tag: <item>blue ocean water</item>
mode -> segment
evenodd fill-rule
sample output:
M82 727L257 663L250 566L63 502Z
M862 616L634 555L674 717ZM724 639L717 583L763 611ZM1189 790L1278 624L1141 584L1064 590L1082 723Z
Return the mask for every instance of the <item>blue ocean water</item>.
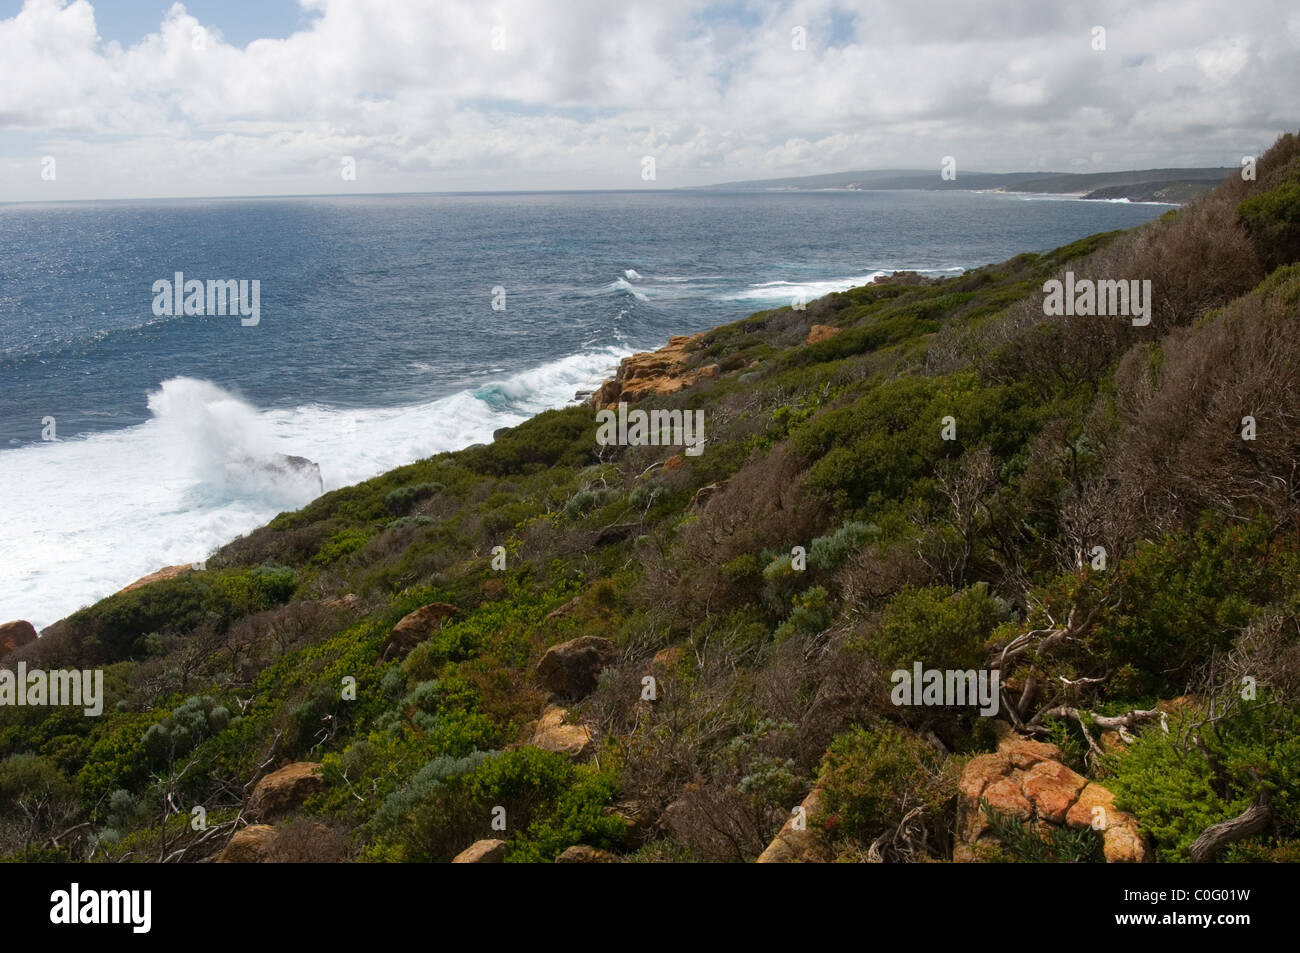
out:
M226 541L311 498L318 488L251 478L231 462L288 452L318 460L327 491L439 451L491 439L491 433L597 385L625 355L768 308L864 283L877 273L906 268L944 274L1147 221L1168 207L966 192L695 193L679 192L422 195L0 205L0 619L28 618L40 627L162 565L198 560ZM236 315L155 315L153 284L178 272L187 279L260 281L260 322L246 327Z

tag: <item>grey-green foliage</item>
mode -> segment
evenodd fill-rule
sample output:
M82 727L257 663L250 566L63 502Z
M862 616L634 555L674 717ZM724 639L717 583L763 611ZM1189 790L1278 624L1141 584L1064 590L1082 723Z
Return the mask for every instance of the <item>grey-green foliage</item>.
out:
M838 569L848 556L866 546L879 532L879 528L873 523L855 521L846 523L831 533L813 540L809 550L809 566L818 570L831 571Z
M416 503L433 496L445 488L444 484L436 482L426 482L409 486L401 487L388 493L385 499L386 506L394 513L403 513Z
M224 729L230 722L230 712L213 697L204 695L189 697L164 720L151 726L144 735L143 742L146 752L153 762L166 761L187 753L208 737Z
M461 758L443 756L433 759L418 771L405 786L386 797L376 812L372 822L376 830L392 830L398 827L422 804L446 790L449 783L471 772L484 761L498 753L475 751Z

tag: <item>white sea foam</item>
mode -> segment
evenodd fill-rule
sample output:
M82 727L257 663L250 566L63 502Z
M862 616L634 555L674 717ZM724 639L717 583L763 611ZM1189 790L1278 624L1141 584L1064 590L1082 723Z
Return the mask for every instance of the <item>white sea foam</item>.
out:
M279 512L305 505L317 492L314 480L273 465L277 454L300 455L318 463L325 491L348 485L429 455L490 440L495 429L514 425L543 410L568 404L578 389L593 390L631 350L611 347L581 353L435 400L394 408L344 409L315 405L261 411L209 381L172 378L149 396L150 421L123 430L0 451L0 550L0 619L27 619L40 628L162 566L198 561L238 535L262 525Z
M779 301L787 304L797 297L809 301L827 294L868 284L876 278L890 273L886 271L875 271L865 275L812 281L791 281L779 280L753 284L744 289L724 295L721 300L746 301Z

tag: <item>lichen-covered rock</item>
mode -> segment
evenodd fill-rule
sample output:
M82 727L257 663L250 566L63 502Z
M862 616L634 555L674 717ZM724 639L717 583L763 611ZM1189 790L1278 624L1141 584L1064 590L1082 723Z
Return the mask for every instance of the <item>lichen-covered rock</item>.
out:
M296 762L285 766L265 776L258 782L248 803L247 813L251 818L268 819L296 809L311 795L324 788L324 781L319 774L321 764L313 762Z
M598 674L606 667L615 663L620 655L614 643L607 639L595 636L582 636L548 648L537 666L537 674L545 687L555 694L575 699L584 697L596 688Z
M812 819L822 811L821 788L814 788L801 804L802 812L792 814L772 841L757 859L756 863L825 863L833 859L831 850L822 831L815 828Z
M618 857L611 853L585 845L574 845L565 849L556 859L555 863L614 863L619 861Z
M1004 729L996 752L975 756L967 764L958 783L958 835L953 854L954 862L979 862L982 847L997 844L981 802L998 815L1028 823L1044 838L1061 825L1076 829L1091 827L1103 836L1103 854L1108 862L1143 862L1149 857L1135 818L1115 808L1113 793L1060 763L1061 751L1054 745L1020 737Z
M446 619L459 613L460 609L448 603L434 602L417 609L403 617L393 628L381 648L377 664L405 656L418 644L428 638L435 632L440 630Z
M271 825L255 824L245 827L236 833L213 862L220 863L257 863L264 862L276 839L276 831Z
M452 863L497 863L503 861L507 845L504 840L494 839L484 839L476 842L453 858Z

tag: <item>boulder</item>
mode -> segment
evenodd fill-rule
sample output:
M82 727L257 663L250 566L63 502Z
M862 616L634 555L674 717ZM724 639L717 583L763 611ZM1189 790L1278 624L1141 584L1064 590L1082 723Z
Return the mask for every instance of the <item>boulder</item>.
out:
M252 818L267 819L295 810L311 795L324 788L324 780L319 776L320 764L313 762L296 762L287 765L263 777L256 786L248 802L247 814Z
M803 830L796 829L795 825L799 817L793 813L769 845L757 858L757 863L822 863L831 861L833 857L823 833L814 826L813 817L822 811L821 788L814 788L801 804L803 808Z
M539 720L531 726L530 736L526 744L548 751L564 754L580 760L591 752L593 745L593 738L590 729L583 725L564 724L567 710L557 706L548 706Z
M382 647L376 664L381 664L392 659L404 657L417 645L441 629L445 619L458 614L460 610L455 606L445 603L435 602L426 605L406 615L394 626Z
M38 636L34 626L26 620L17 620L0 624L0 656L4 656L18 648L36 641Z
M833 337L839 333L841 329L832 326L820 324L813 324L809 332L804 344L813 344Z
M269 824L255 824L245 827L236 833L213 862L220 863L255 863L264 862L276 839L276 830Z
M585 845L574 845L565 849L556 859L555 863L614 863L619 861L618 857L612 853Z
M503 861L507 845L504 840L494 839L483 839L476 842L453 858L452 863L498 863Z
M1150 858L1147 847L1141 835L1136 821L1131 815L1115 812L1117 816L1116 821L1106 829L1103 835L1103 852L1107 863L1138 863L1147 862Z
M1055 824L1063 824L1069 810L1088 783L1087 779L1057 761L1041 761L1029 769L1020 782L1024 795L1032 802L1039 818Z
M981 858L981 846L997 843L980 801L985 801L994 812L1031 824L1045 838L1061 825L1077 829L1092 827L1103 834L1103 854L1108 862L1140 862L1147 859L1147 851L1134 816L1115 809L1113 793L1070 769L1060 761L1062 754L1055 745L1024 738L999 725L998 751L970 758L958 783L958 834L952 855L955 862L978 862Z
M558 695L576 699L584 697L596 688L598 676L601 670L615 663L621 654L610 640L595 636L582 636L548 648L538 664L536 671L543 685L550 691Z

